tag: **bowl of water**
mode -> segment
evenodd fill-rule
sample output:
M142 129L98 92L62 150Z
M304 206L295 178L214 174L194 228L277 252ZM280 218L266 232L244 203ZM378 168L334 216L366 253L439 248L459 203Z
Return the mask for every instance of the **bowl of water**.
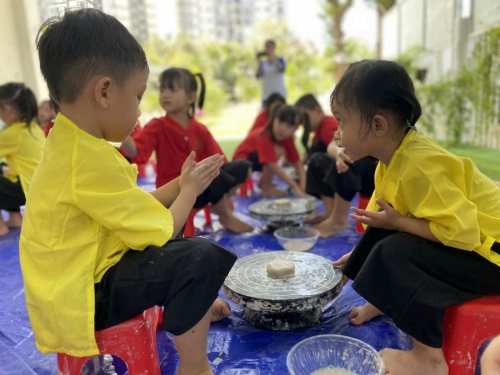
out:
M385 368L380 354L371 346L359 340L350 337L332 334L315 336L304 340L295 345L288 354L287 359L287 367L291 375L381 375L385 374Z
M316 228L308 227L288 226L279 229L274 232L274 235L277 239L280 244L285 250L292 251L297 251L301 252L310 250L315 244L319 236L319 232Z

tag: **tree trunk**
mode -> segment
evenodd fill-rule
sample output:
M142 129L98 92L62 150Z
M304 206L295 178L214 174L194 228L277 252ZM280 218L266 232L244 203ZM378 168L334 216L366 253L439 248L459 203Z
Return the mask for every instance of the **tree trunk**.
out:
M342 21L345 14L348 8L352 6L353 0L347 0L342 4L339 3L339 0L328 0L332 7L333 11L333 15L332 19L333 25L333 35L332 35L334 42L336 50L336 69L335 76L337 83L345 71L347 67L347 62L345 58L344 47L344 35L342 31Z

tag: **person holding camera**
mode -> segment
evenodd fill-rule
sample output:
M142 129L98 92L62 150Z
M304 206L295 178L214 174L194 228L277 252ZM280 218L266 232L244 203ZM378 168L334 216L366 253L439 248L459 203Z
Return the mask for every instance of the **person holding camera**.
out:
M266 101L271 94L276 92L280 94L286 99L286 92L283 77L286 65L284 59L281 57L277 57L275 52L276 44L274 40L267 40L265 43L265 51L257 53L258 67L256 77L262 79L262 103L264 108L266 104ZM263 59L267 55L267 59Z

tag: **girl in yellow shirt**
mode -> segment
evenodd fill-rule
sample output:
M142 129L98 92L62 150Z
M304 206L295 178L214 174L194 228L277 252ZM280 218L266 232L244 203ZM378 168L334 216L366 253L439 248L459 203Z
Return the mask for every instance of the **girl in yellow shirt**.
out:
M331 95L331 108L340 125L335 137L353 162L369 155L379 160L375 175L375 190L366 210L353 208L352 218L368 226L363 236L352 251L333 264L342 265L344 275L353 281L352 287L369 303L353 310L350 317L353 324L359 325L383 313L392 318L397 327L413 337L413 349L409 351L385 349L381 352L388 373L392 375L448 375L448 367L442 351L442 320L446 308L481 296L500 293L500 189L476 168L471 160L453 155L431 139L416 132L415 125L421 114L421 107L415 95L413 83L404 68L393 62L364 60L350 66Z
M8 83L0 86L0 118L8 127L0 133L0 158L6 158L8 167L5 174L0 173L0 209L8 211L10 216L9 221L5 222L0 214L0 237L9 233L9 228L20 227L22 223L22 218L19 207L24 205L26 200L25 196L35 169L42 157L45 141L42 131L33 122L37 114L37 104L35 96L31 90L21 83Z

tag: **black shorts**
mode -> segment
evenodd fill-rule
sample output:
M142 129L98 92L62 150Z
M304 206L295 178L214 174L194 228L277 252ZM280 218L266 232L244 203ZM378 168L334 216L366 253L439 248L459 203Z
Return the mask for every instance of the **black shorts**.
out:
M397 327L417 340L430 347L441 348L443 339L442 326L445 309L450 306L460 304L484 295L500 295L500 267L484 258L476 252L457 249L410 234L368 227L343 268L343 273L354 281L352 286L359 294L392 319ZM492 250L500 253L500 243L494 243Z
M346 172L342 173L337 172L335 160L325 153L316 153L311 156L307 173L307 179L306 192L318 198L322 196L333 197L337 194L346 201L351 201L358 192L367 196L371 196L374 190L374 175L376 167L376 163L372 158L366 157L354 162Z
M0 209L5 210L11 212L19 212L21 206L25 205L26 201L25 195L20 182L15 183L6 178L2 175L0 175Z
M175 335L180 335L186 332L201 320L217 297L220 288L237 258L233 253L204 238L195 237L173 240L161 247L149 246L143 251L128 250L118 263L108 269L99 283L95 285L95 330L102 330L122 323L135 317L153 306L163 306L163 328Z
M216 177L203 193L198 196L193 207L198 209L204 207L208 204L217 204L229 190L242 183L248 178L251 164L248 160L237 160L232 162L228 162L223 165L220 170L220 174Z

